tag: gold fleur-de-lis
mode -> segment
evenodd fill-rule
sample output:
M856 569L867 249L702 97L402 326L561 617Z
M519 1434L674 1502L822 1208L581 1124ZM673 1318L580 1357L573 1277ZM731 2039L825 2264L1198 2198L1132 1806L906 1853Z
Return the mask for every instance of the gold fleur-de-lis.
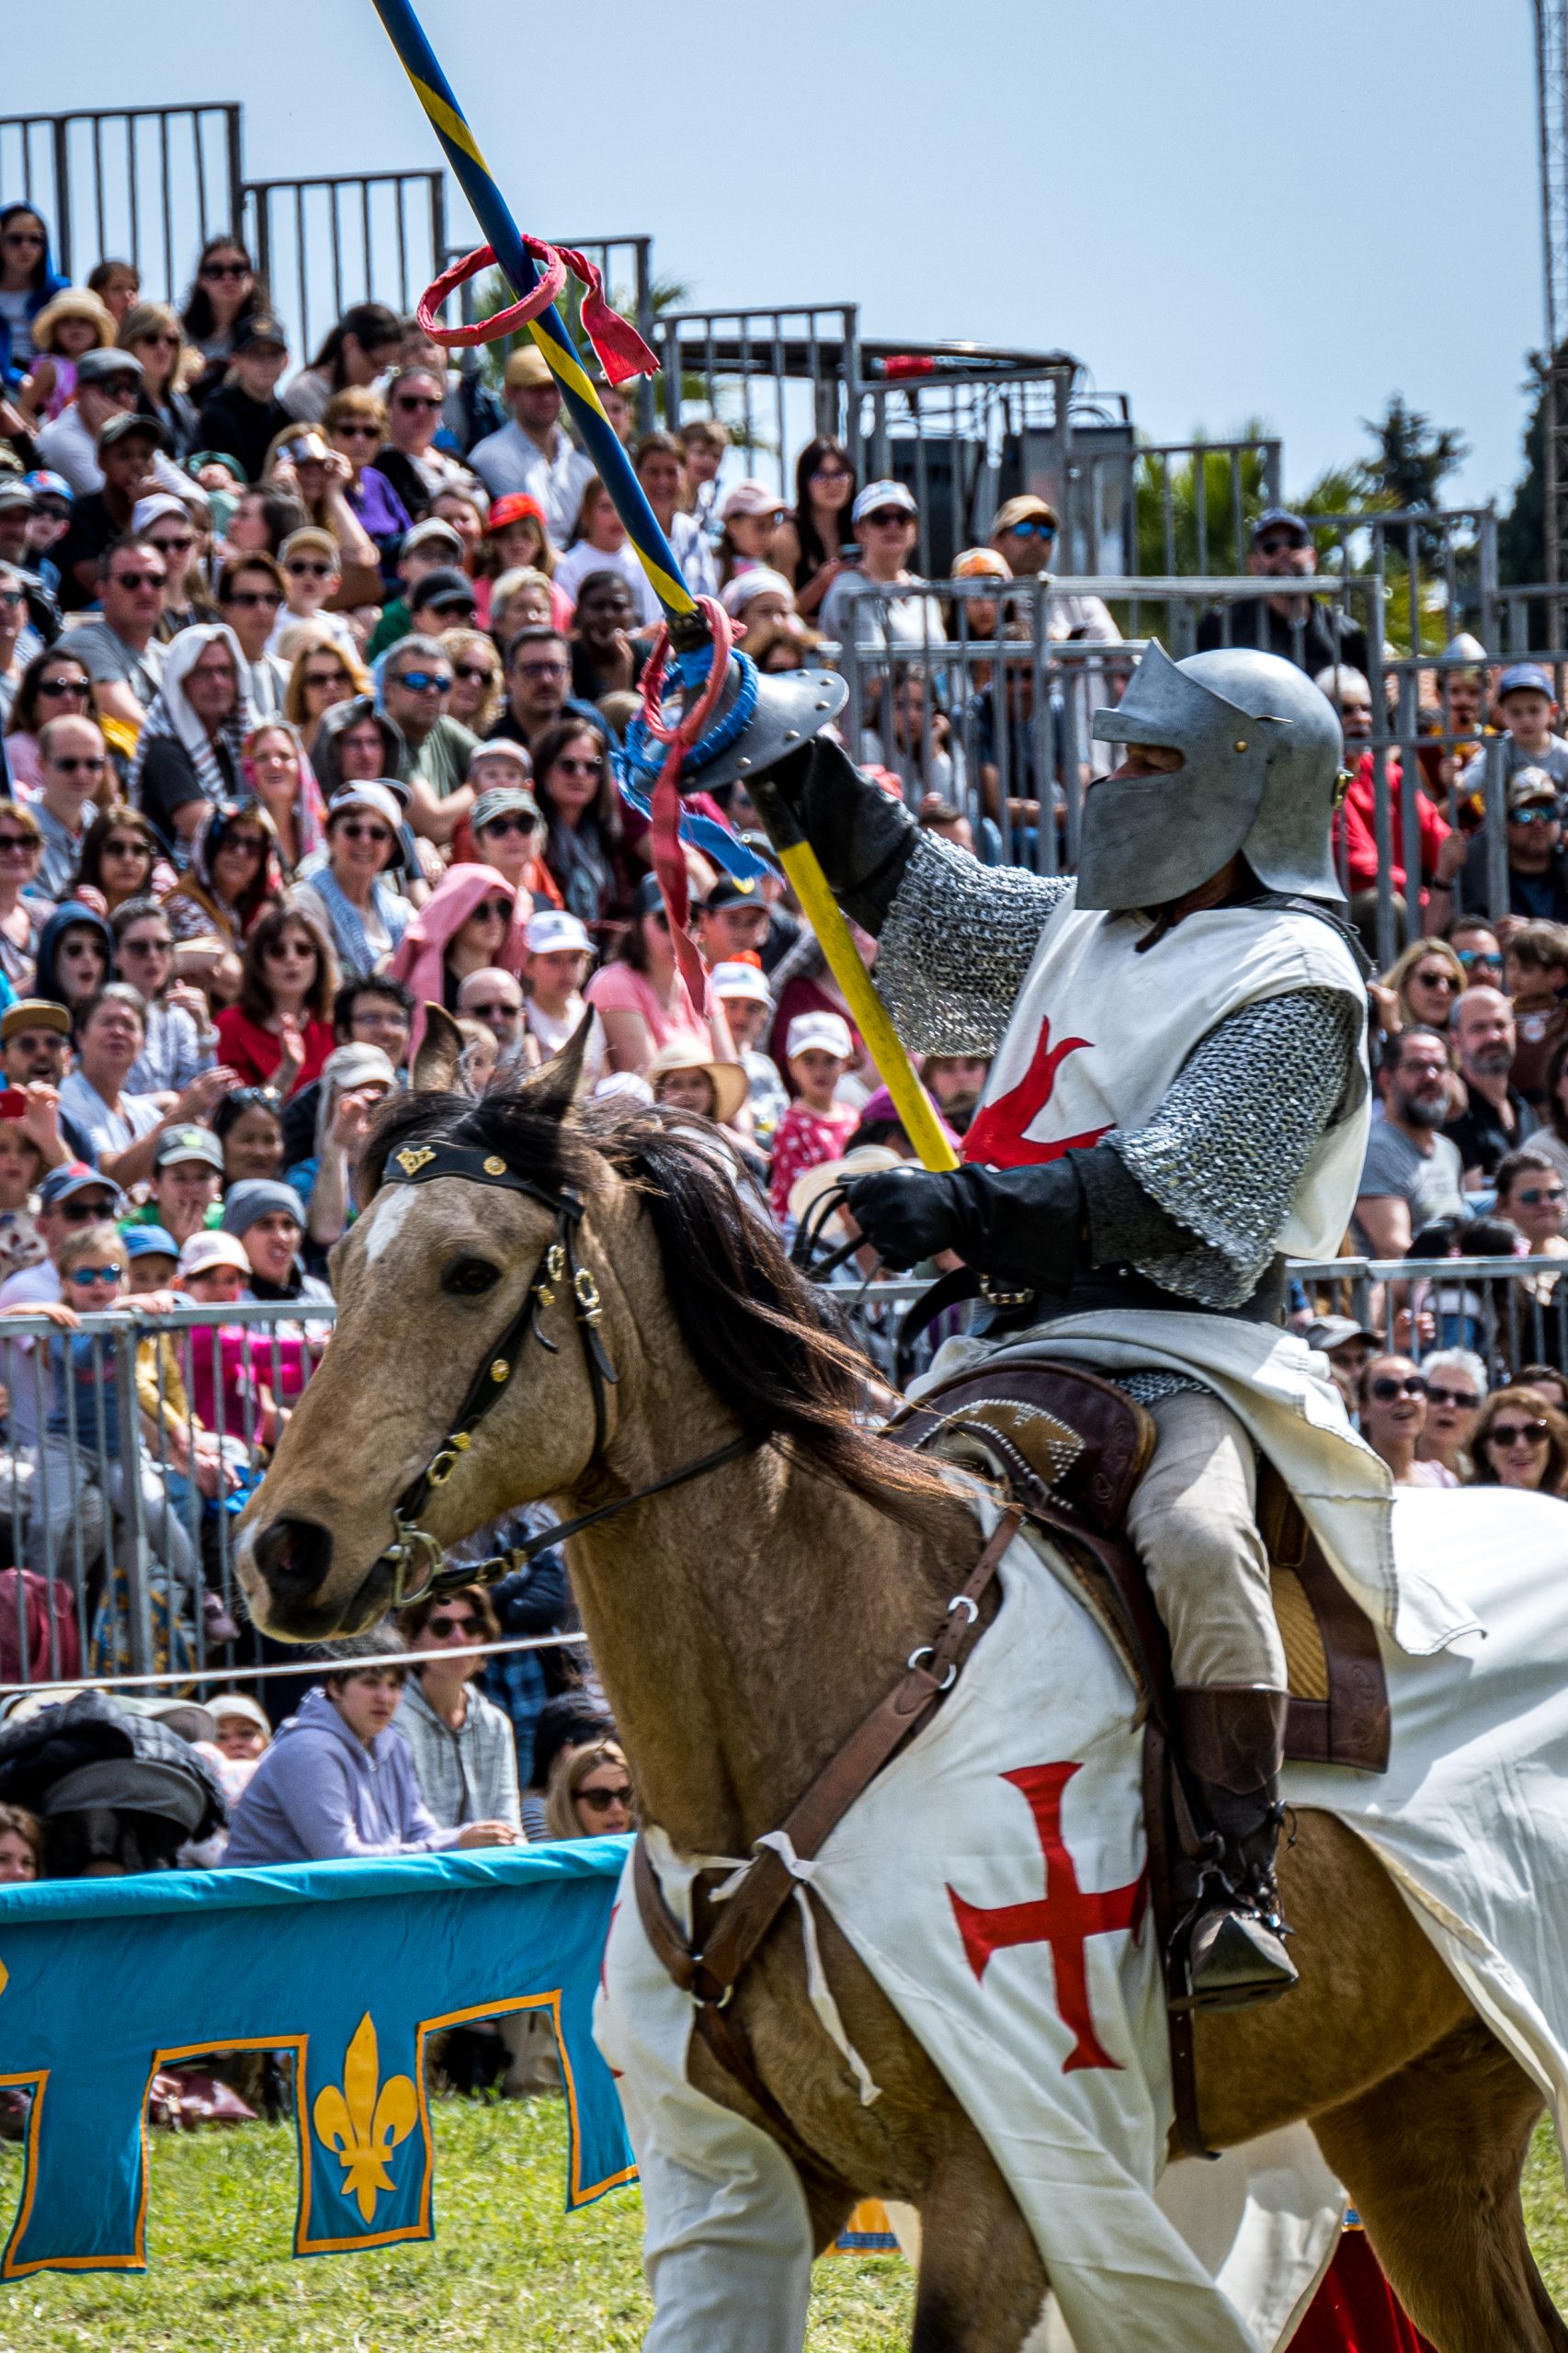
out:
M335 2154L346 2171L341 2194L356 2198L362 2222L371 2222L379 2194L393 2188L387 2164L392 2151L410 2134L418 2118L415 2087L408 2075L392 2075L378 2091L379 2062L377 2036L369 2012L362 2018L347 2051L342 2088L328 2086L318 2095L312 2112L315 2132L323 2145Z
M411 1178L437 1157L434 1148L426 1146L406 1148L394 1155L396 1163L405 1176Z

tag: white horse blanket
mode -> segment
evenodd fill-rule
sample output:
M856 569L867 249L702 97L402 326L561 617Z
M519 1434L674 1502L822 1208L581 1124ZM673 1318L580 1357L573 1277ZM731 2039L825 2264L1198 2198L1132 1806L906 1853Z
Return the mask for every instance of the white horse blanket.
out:
M1157 2199L1171 2110L1165 2022L1145 1900L1138 1752L1124 1671L1077 1601L1028 1545L1015 1544L1002 1568L1003 1605L942 1712L853 1808L801 1876L803 1910L824 1904L977 2122L1034 2234L1076 2353L1262 2353L1287 2341L1331 2253L1343 2200L1304 2131L1273 2137L1222 2167L1179 2166ZM1402 1492L1392 1500L1392 1569L1411 1568L1429 1624L1481 1627L1484 1639L1415 1659L1382 1634L1393 1722L1391 1771L1376 1779L1333 1768L1290 1768L1290 1802L1333 1811L1370 1842L1476 2006L1563 2117L1568 2059L1568 1504L1494 1490ZM811 2268L804 2206L793 2172L770 2142L692 2090L684 2078L691 2011L649 1950L628 1885L612 1925L597 2036L621 2086L647 2207L646 2260L659 2312L647 2343L659 2353L800 2352ZM699 1858L678 1858L654 1838L665 1894L678 1913ZM818 1984L818 2015L844 2047L830 1993Z

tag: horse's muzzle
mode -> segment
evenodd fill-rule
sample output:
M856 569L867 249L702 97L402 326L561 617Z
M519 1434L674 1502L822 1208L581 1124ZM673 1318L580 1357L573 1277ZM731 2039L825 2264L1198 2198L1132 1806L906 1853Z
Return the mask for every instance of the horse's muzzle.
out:
M315 1520L281 1514L253 1535L251 1559L275 1603L284 1608L305 1602L317 1593L331 1569L334 1545L332 1531Z

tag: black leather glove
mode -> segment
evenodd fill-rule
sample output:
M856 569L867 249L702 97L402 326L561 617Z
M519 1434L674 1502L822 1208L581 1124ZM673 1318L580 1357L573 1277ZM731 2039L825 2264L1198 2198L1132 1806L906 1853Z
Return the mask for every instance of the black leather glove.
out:
M815 850L834 895L851 917L874 935L879 934L919 836L919 828L907 808L858 770L840 745L818 735L747 784L778 794L789 814Z
M970 1166L950 1172L929 1173L912 1164L856 1180L846 1196L847 1210L888 1267L905 1267L943 1250L952 1250L975 1270L1017 1286L1063 1296L1071 1287L1074 1272L1085 1258L1084 1195L1072 1154L1054 1162L1004 1172Z

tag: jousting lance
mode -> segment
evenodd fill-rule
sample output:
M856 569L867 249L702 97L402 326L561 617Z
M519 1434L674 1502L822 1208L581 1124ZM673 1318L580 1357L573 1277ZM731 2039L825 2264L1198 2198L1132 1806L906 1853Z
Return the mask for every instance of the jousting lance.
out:
M657 362L636 334L604 301L597 273L584 256L522 235L408 0L373 0L381 22L486 239L486 245L436 280L420 308L437 342L472 344L526 324L557 383L584 448L616 507L665 618L642 685L643 710L628 728L620 781L630 801L652 816L654 858L683 969L700 1003L701 979L685 927L687 889L678 831L733 870L751 854L709 819L680 815L679 779L704 790L733 780L744 782L920 1160L929 1169L953 1168L957 1158L858 950L813 850L767 778L765 769L837 715L847 695L843 681L824 671L763 676L731 642L729 617L713 601L695 597L588 377L556 301L569 267L585 285L582 323L611 383L655 370ZM455 288L494 262L517 299L512 308L476 326L443 328L434 315Z

